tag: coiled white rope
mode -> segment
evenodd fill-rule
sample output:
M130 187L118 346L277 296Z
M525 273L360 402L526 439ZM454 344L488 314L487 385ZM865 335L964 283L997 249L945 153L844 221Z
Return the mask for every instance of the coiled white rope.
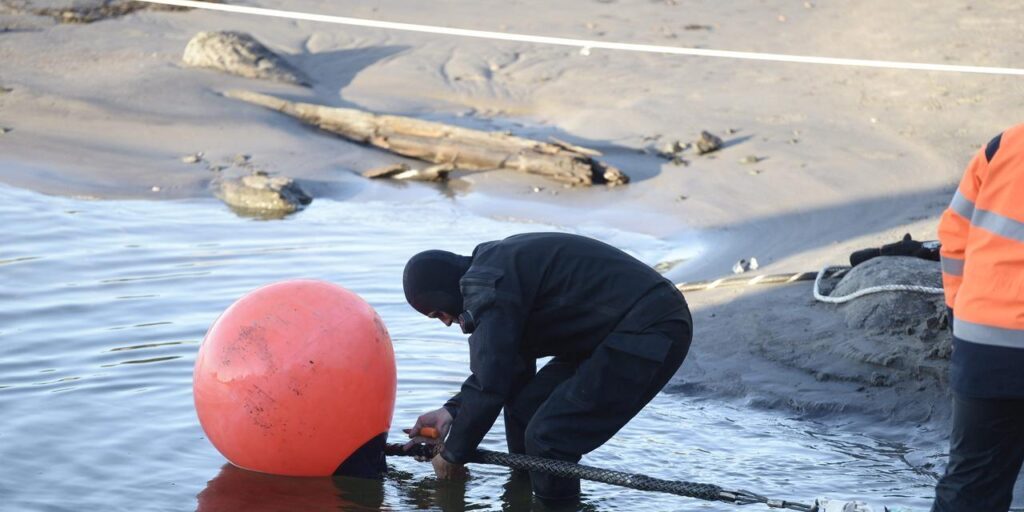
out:
M496 40L524 42L580 48L583 55L588 55L592 49L603 49L675 55L682 55L795 63L850 66L910 70L1024 76L1024 69L1016 68L956 65L824 57L720 50L615 42L466 29L327 15L188 0L137 0L142 2L217 11L355 26Z
M815 299L821 302L836 304L841 304L871 294L885 292L912 292L930 294L944 294L944 289L918 285L882 285L865 288L844 296L834 296L826 295L821 292L821 281L827 277L838 278L847 273L852 267L846 266L825 266L822 270L816 273L810 272L755 276L751 278L736 276L707 281L680 283L675 286L682 292L709 290L721 287L734 287L770 284L785 284L814 279L813 292Z
M820 284L825 275L834 270L847 269L851 267L841 266L825 266L818 274L815 280L813 289L814 297L817 301L834 304L841 304L870 294L886 292L913 292L929 294L944 294L944 289L917 285L883 285L864 288L850 294L841 296L831 296L822 294L820 290Z

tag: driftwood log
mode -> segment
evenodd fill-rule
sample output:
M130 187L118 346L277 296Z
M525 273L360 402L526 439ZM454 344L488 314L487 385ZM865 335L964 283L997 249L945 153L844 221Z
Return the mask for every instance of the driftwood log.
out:
M400 155L438 164L447 164L456 169L466 171L506 169L540 175L571 185L601 184L616 185L628 183L628 177L617 169L593 159L601 153L560 141L544 142L514 136L501 132L489 132L458 127L440 123L399 116L380 115L354 109L337 108L307 103L293 102L254 92L234 90L226 92L226 96L276 110L353 141L372 145Z
M441 181L446 181L453 168L451 164L440 164L431 166L424 169L414 169L405 164L394 164L368 170L361 173L365 177L373 179L387 178L399 180L426 181L434 182Z

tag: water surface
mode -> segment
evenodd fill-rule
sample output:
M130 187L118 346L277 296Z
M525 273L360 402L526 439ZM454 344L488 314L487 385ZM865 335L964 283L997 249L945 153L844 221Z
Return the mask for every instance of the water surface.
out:
M473 215L443 197L404 204L319 200L302 213L277 222L238 218L217 201L93 201L52 197L0 185L0 217L6 236L0 252L0 506L4 510L376 510L518 510L530 507L529 489L501 468L475 467L469 484L435 482L428 466L403 458L391 458L389 479L379 484L349 479L296 479L255 474L232 468L205 438L192 409L191 376L195 353L207 328L230 303L253 288L281 279L310 278L332 281L359 293L377 309L392 333L398 365L398 398L390 439L398 440L417 415L441 405L458 387L468 370L464 336L417 314L404 303L400 275L406 259L417 251L435 247L468 253L477 243L521 232L564 228L498 221ZM925 509L935 478L909 465L903 456L912 448L817 423L680 393L660 395L608 444L583 459L588 464L672 479L685 479L753 490L774 497L805 500L818 496L865 498ZM735 510L731 506L584 483L584 510ZM680 248L650 237L585 225L568 230L604 239L651 263L679 256ZM504 450L500 421L482 445L491 450Z

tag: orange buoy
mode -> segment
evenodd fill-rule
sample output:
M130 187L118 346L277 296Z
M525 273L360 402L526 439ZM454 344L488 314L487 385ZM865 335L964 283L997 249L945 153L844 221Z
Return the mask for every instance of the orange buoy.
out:
M230 306L212 325L202 343L195 363L193 387L195 405L201 426L214 446L232 463L244 469L290 476L329 476L362 445L389 432L396 394L396 370L392 343L383 322L371 306L355 293L325 281L295 280L268 285L247 294Z

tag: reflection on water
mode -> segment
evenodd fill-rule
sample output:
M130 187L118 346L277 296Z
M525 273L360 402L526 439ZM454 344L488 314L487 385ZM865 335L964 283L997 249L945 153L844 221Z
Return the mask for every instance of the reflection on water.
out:
M467 503L467 484L463 482L439 480L420 471L415 473L390 468L383 482L344 477L324 478L293 478L270 476L247 471L225 464L221 471L198 496L199 504L197 511L210 510L310 510L439 510L445 512L472 510L504 510L509 511L534 510L541 512L591 511L597 509L589 503L563 505L542 503L532 497L529 476L522 472L510 472L493 482L500 485L490 503ZM393 500L386 500L385 492L391 488L395 495Z
M288 510L298 510L310 512L348 510L379 510L384 502L384 483L380 481L342 477L328 478L307 478L274 476L240 469L230 464L224 464L216 475L197 496L197 512L245 511L250 512L278 512Z
M442 197L409 204L315 202L303 212L278 222L237 218L217 201L152 202L138 201L87 201L50 197L0 186L0 217L7 235L0 249L0 399L0 510L376 510L522 510L534 507L527 482L502 468L476 466L468 483L437 482L427 465L404 458L391 458L388 478L380 483L341 479L293 479L251 473L229 466L204 437L191 404L191 372L199 342L216 316L241 295L269 282L299 277L337 282L360 294L378 310L393 336L399 372L398 395L391 440L395 442L420 413L441 405L459 386L468 368L463 335L417 315L405 303L399 276L407 258L422 249L441 248L468 253L478 242L550 227L502 222L473 216ZM865 497L923 508L935 479L906 462L907 448L862 435L685 394L661 395L608 444L585 458L584 463L607 468L750 489L774 496L804 500L818 496ZM733 510L728 506L584 483L583 510ZM609 241L650 263L686 257L687 250L649 237L584 225L575 231ZM482 447L504 450L500 420Z

